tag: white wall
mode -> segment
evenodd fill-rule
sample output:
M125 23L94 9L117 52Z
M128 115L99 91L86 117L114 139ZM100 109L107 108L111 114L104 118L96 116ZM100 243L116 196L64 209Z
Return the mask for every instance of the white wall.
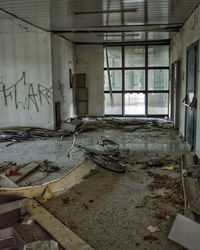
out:
M89 115L99 116L103 116L104 114L104 59L103 46L99 45L76 45L76 50L75 48L76 54L76 73L85 73L86 75L86 82L88 89L88 97Z
M187 51L187 47L189 46L200 39L200 6L199 6L190 17L185 24L181 30L174 38L171 43L170 50L170 63L172 63L176 61L177 60L181 60L181 84L180 82L181 87L179 91L180 95L180 99L181 101L185 97L186 91L186 69ZM196 152L200 158L200 58L199 58L198 81L198 93L197 97L198 101L197 114L197 133L196 150ZM179 105L180 118L180 122L179 125L181 134L184 135L185 127L185 109L184 105L180 102ZM200 45L199 48L200 50ZM200 57L200 52L199 55Z
M74 49L72 43L67 41L61 37L52 34L52 64L53 78L54 100L56 102L61 102L61 116L62 122L68 118L73 117L74 115L73 95L72 88L70 88L70 83L69 70L71 67L72 71L73 74L74 70Z
M51 38L50 34L34 27L8 15L0 23L0 127L13 126L35 126L49 128L54 128L53 109L52 76L51 53ZM0 13L1 16L7 14Z
M0 24L0 120L0 127L17 126L34 126L55 129L55 114L54 103L60 101L61 103L61 117L62 121L70 117L74 117L73 93L70 87L69 72L70 67L73 73L85 73L88 88L89 102L89 115L93 115L100 116L104 114L103 67L104 60L103 56L103 46L89 45L80 45L76 46L76 60L74 60L74 46L63 38L44 31L6 14L0 12L0 16L5 15L5 19Z

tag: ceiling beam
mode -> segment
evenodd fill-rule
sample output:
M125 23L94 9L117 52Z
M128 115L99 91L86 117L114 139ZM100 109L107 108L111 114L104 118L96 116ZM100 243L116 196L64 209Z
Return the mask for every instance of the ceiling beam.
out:
M122 9L108 10L104 10L90 11L74 12L75 15L85 15L100 14L105 14L120 13L128 13L137 12L138 10L138 8L131 8L129 9Z
M170 43L170 39L165 39L161 40L152 40L144 41L144 40L125 42L124 41L118 42L111 42L113 41L109 42L73 42L74 44L79 45L105 45L103 46L109 45L113 45L117 46L122 45L169 45Z
M166 32L179 31L183 24L146 24L144 25L140 25L120 26L115 26L95 27L83 28L71 29L53 30L49 30L55 33L101 33L127 32L139 32L158 31L164 31Z

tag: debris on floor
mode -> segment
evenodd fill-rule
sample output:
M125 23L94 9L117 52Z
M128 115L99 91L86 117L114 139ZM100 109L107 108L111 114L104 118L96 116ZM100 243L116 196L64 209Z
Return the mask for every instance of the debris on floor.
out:
M161 209L156 215L157 218L160 219L170 219L171 215L173 218L174 216L173 212L165 209Z
M156 236L151 234L144 236L144 240L147 241L156 241L160 239Z
M43 160L41 161L35 161L24 164L11 163L7 162L1 163L1 167L2 166L0 169L1 173L6 175L12 182L17 183L18 183L24 180L25 178L30 177L30 175L35 173L36 171L43 172L47 173L47 174L56 172L60 170L61 169L57 166L52 166L47 160ZM5 178L1 178L4 176L0 175L1 176L0 181L0 187L5 187ZM31 183L31 180L27 180L26 183Z
M55 238L57 246L67 249L77 242L88 249L105 250L123 249L130 250L134 249L143 250L177 250L181 249L178 245L166 239L177 212L183 212L184 199L181 182L180 156L188 150L180 135L173 128L172 123L164 121L130 119L94 118L82 118L80 125L70 124L73 128L62 131L52 131L40 129L28 128L11 129L11 131L19 131L19 134L0 133L0 142L22 142L11 147L5 147L4 143L0 144L1 155L6 155L0 164L0 173L14 182L9 184L22 186L39 184L44 187L42 192L37 200L31 200L29 211L30 215L24 215L21 221L17 221L16 230L26 243L36 247L38 241L48 243ZM53 182L56 178L61 178L67 172L71 173L76 163L85 158L90 159L93 170L86 173L71 190L65 189L65 193L54 196L51 188L43 186L48 176L48 182ZM120 174L102 169L110 166L119 168L125 174ZM70 158L67 157L67 149L74 145L70 151ZM77 171L75 177L70 178L69 182L77 178ZM15 158L19 156L21 160L15 162ZM75 139L73 144L71 140L73 135ZM58 191L62 189L58 184ZM95 168L100 164L101 168ZM38 160L34 161L36 156ZM79 245L78 249L82 249Z
M173 171L175 169L174 166L165 166L160 169L164 170Z
M17 184L15 183L8 177L4 174L0 174L0 189L1 187L10 188L16 188L17 186Z
M176 189L181 186L181 183L180 178L175 179L165 174L163 175L157 174L149 171L148 173L150 177L151 177L155 180L150 184L150 187L152 190L161 188L172 189Z
M34 140L39 138L41 139L56 138L68 136L71 134L67 131L56 131L42 128L26 127L13 127L11 128L0 129L0 142L8 142L10 141L16 143L14 142L19 142L29 140Z
M85 242L70 230L60 221L54 216L50 213L42 206L36 201L32 199L29 202L29 212L38 224L40 225L65 249L85 249L92 250L92 248ZM68 221L68 226L70 226L74 228L76 228L76 224L73 220L69 220L71 221Z
M15 229L10 227L11 228L5 228L0 230L0 249L2 250L15 249L19 250L23 250L24 248L25 243L24 242L19 236L16 232Z
M50 241L37 241L30 243L29 243L25 245L23 250L59 250L58 245L58 243L57 242L53 240L48 240Z
M186 248L191 250L195 250L199 249L200 241L199 242L200 224L200 194L199 185L200 181L199 174L199 162L196 157L195 162L192 152L188 152L187 154L182 155L181 160L181 168L182 182L184 194L184 198L185 216L181 214L177 214L172 227L168 236L169 239L177 243ZM173 194L172 197L173 200Z
M110 153L117 152L115 153L119 152L119 147L120 145L112 140L109 139L105 137L101 137L97 143L102 150L108 152L112 152Z
M182 185L181 182L180 178L175 179L164 174L165 175L161 175L150 172L148 172L149 176L153 177L154 179L154 180L149 186L151 190L160 189L165 189L165 193L161 196L162 201L166 201L173 205L174 206L180 209L183 209L184 202Z
M98 118L92 117L94 118L89 118L83 119L84 123L82 125L79 130L79 132L95 130L103 128L106 129L118 129L122 130L126 132L145 131L149 131L150 130L152 131L156 129L157 131L160 129L168 129L173 127L173 124L170 122L165 122L167 121L162 122L161 120L149 120L129 119L123 119L125 120L114 118Z
M69 122L65 122L65 129L61 131L57 131L48 129L31 127L22 127L0 128L0 142L13 142L6 145L9 146L14 143L29 140L33 140L38 138L42 139L55 138L63 138L70 135L76 131L80 133L91 130L95 130L103 128L118 129L129 132L133 132L139 130L143 130L164 129L172 128L173 126L171 122L164 122L156 120L144 120L144 121L136 119L130 120L110 119L101 118L97 119L87 119L85 120L73 119Z
M157 226L153 226L151 225L147 227L148 231L150 231L152 233L160 232L160 230Z
M22 225L33 225L34 221L34 220L30 214L26 214L21 222Z
M64 128L64 129L73 133L74 133L79 129L83 122L82 120L76 119L70 119L70 121L65 121Z
M169 239L179 244L185 248L191 250L199 250L200 242L200 236L199 238L200 232L200 224L195 222L184 216L180 214L178 214L175 220L170 232L168 236Z
M16 164L15 162L8 161L6 162L0 162L0 173L1 173L6 169L9 167L13 167L17 165Z
M67 157L70 158L70 152L75 148L77 148L80 152L84 154L84 157L92 162L97 166L113 172L120 173L124 173L125 171L125 164L122 163L121 150L120 152L119 144L111 140L104 137L102 137L98 140L97 145L101 147L101 150L92 150L77 144L76 143L76 137L78 134L76 131L73 136L73 141L71 146L67 151Z
M27 206L28 202L27 199L19 199L21 200L17 200L9 202L5 202L1 204L0 205L0 227L1 229L12 225L17 222L21 220L22 217L26 215L27 211Z
M150 160L148 163L147 161L148 167L159 167L163 165L163 162L158 159L152 159L154 160Z

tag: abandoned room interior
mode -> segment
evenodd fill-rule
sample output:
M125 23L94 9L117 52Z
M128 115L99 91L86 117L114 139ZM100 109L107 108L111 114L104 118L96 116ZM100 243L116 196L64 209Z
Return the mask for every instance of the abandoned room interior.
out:
M84 249L111 250L177 250L181 249L200 250L200 86L200 0L195 0L0 0L0 250L80 250Z

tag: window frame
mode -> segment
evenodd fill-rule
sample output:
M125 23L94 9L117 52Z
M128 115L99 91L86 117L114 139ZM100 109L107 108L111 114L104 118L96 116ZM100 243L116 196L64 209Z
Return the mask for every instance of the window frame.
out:
M112 90L113 93L121 93L122 95L122 113L117 115L107 114L104 115L109 116L118 116L135 117L139 116L144 117L164 117L169 116L169 84L168 86L168 90L149 90L148 87L148 71L151 70L161 70L163 69L168 70L168 74L169 74L170 66L149 66L148 63L148 56L149 58L148 52L148 48L154 46L168 46L168 50L169 48L169 44L167 43L165 44L143 44L137 45L139 44L121 45L113 45L107 46L107 48L112 47L121 47L121 58L122 60L121 67L109 67L110 70L120 70L122 73L122 90ZM127 94L128 93L141 93L145 94L145 115L129 115L125 114L125 94ZM148 94L152 94L150 93L167 93L168 95L168 113L166 114L160 114L152 115L148 113ZM145 89L143 90L125 90L125 71L128 70L144 70L145 72ZM143 67L125 67L125 48L128 47L135 47L144 47L145 55L145 66ZM110 93L110 91L105 91L104 89L104 94L106 93ZM107 71L107 67L104 67L104 71ZM169 81L169 76L168 79Z

